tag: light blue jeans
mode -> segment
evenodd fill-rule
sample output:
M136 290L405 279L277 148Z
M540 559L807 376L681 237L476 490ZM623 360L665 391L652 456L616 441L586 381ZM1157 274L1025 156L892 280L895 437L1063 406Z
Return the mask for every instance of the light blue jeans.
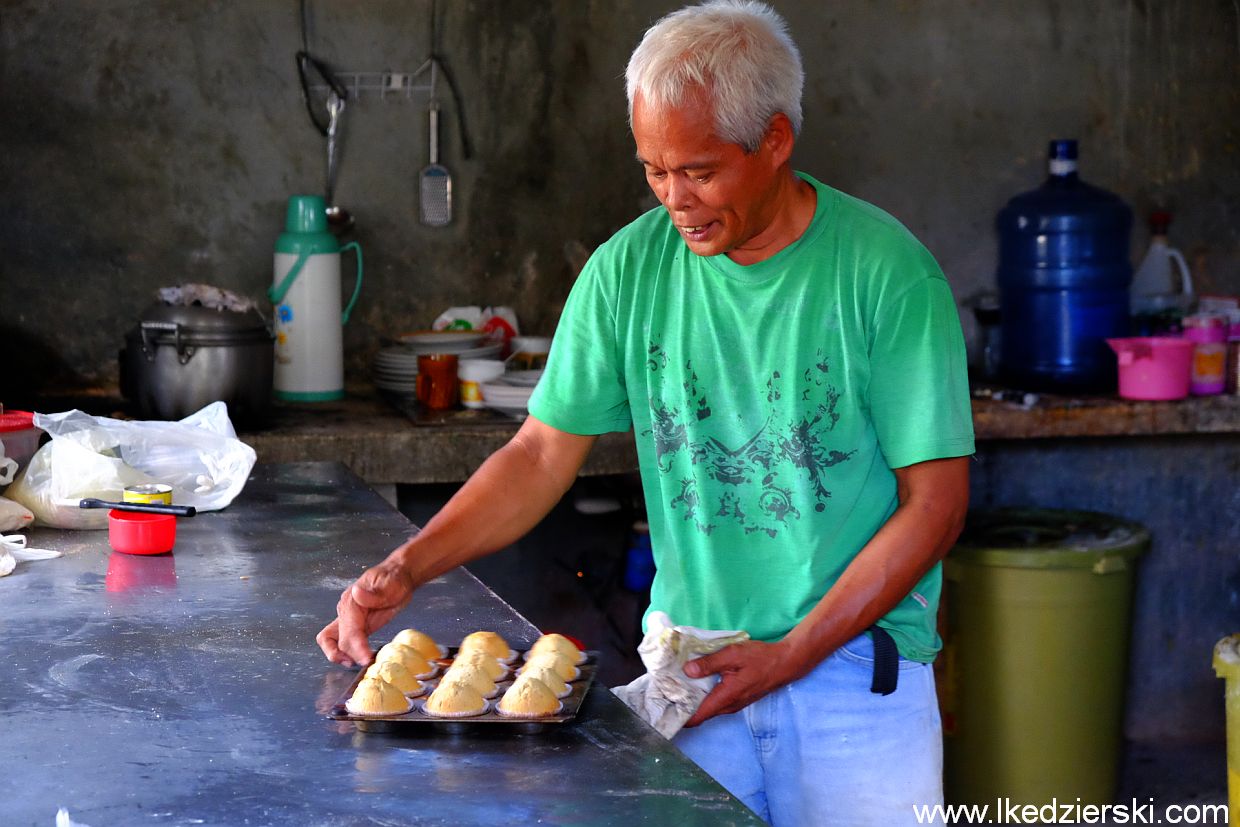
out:
M839 649L805 677L775 691L737 713L715 717L697 728L683 730L672 739L676 746L766 821L778 827L861 825L876 827L917 824L913 806L942 804L942 736L932 666L900 659L897 691L887 696L870 693L874 644L864 633Z

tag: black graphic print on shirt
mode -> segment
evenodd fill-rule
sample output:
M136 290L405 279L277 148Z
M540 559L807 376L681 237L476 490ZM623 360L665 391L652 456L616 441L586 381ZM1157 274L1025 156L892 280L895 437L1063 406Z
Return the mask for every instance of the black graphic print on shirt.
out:
M814 511L823 511L830 496L827 470L855 455L855 450L840 451L829 446L829 436L839 419L837 408L840 396L828 379L829 366L820 348L814 364L788 383L779 371L773 371L761 390L766 402L767 416L753 434L729 439L711 432L713 409L690 360L683 365L683 407L669 407L664 398L664 381L675 381L675 376L667 370L670 359L660 344L650 342L646 368L652 373L650 402L653 427L642 435L653 436L659 472L670 477L678 457L685 456L698 471L680 479L677 493L667 505L708 535L721 523L734 522L747 533L762 532L775 538L781 528L802 517L798 504L811 500ZM788 420L789 405L777 405L786 391L799 394L796 418Z

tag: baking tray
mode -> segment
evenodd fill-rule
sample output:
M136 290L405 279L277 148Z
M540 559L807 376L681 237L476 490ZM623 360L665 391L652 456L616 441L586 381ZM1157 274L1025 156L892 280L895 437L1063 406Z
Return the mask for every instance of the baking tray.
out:
M359 731L382 733L429 733L433 732L458 733L472 729L484 729L493 735L508 732L527 734L541 732L570 722L575 718L594 679L597 668L599 653L593 650L586 651L586 660L578 666L580 675L569 684L573 692L561 700L563 705L559 714L537 718L516 718L504 716L494 711L495 705L516 676L508 677L498 683L498 693L489 702L488 711L478 716L456 719L436 718L421 712L421 705L437 685L444 671L457 654L457 647L449 647L446 657L431 661L440 667L438 676L422 682L428 686L426 692L414 700L414 708L401 715L378 717L355 715L346 710L345 704L361 681L366 670L361 670L327 715L332 720L353 722ZM526 652L522 650L514 666L522 663Z

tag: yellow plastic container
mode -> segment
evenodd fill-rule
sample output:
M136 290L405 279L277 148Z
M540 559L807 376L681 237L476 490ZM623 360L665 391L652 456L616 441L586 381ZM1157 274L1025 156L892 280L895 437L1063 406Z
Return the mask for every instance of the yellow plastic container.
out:
M1240 633L1223 638L1214 647L1213 666L1218 677L1225 681L1225 698L1227 737L1227 754L1229 801L1229 827L1240 827Z
M970 512L964 533L944 563L945 589L940 631L944 641L937 679L944 728L945 794L948 803L996 805L996 801L1042 806L1054 800L1092 804L1110 803L1117 788L1128 655L1130 613L1137 561L1149 546L1149 534L1141 525L1096 512L1026 509Z

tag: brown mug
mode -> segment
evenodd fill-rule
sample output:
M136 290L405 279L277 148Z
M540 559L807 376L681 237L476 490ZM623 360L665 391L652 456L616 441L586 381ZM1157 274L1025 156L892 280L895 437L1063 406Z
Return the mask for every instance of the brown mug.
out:
M418 400L428 408L434 410L450 409L457 404L458 392L458 381L457 377L458 357L454 354L423 354L418 356L418 370L416 386Z

